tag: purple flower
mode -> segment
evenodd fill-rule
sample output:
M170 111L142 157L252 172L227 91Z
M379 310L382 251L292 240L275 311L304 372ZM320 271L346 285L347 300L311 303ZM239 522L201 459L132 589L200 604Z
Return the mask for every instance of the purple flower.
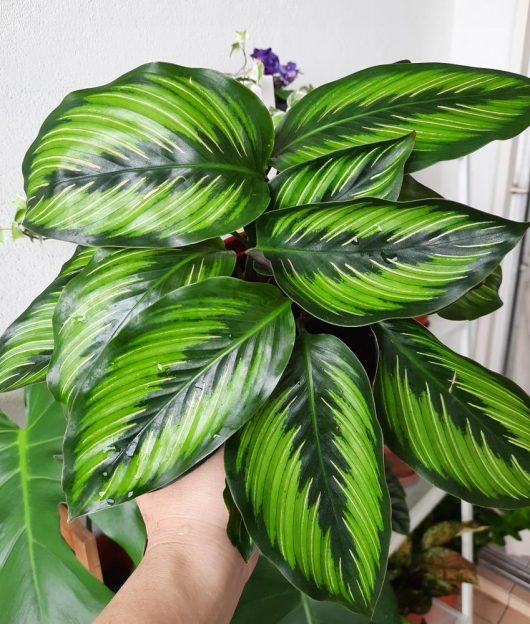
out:
M279 74L278 78L281 85L285 87L295 80L298 75L299 71L295 62L288 62L287 64L279 66Z
M280 71L280 67L279 58L272 50L272 48L265 49L261 49L255 48L251 56L253 59L261 61L264 67L264 73L268 75L275 75Z

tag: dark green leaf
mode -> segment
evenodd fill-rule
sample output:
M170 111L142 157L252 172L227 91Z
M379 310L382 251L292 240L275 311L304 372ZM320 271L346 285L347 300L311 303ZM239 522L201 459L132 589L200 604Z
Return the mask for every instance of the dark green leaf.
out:
M278 566L284 575L300 589L314 598L338 601L359 613L371 613L382 583L390 533L390 509L384 474L381 434L375 417L369 381L357 358L338 338L330 335L312 335L304 333L298 341L286 371L267 406L228 442L225 451L225 464L230 489L251 536L260 550Z
M397 624L401 621L397 608L396 599L390 585L385 582L373 618L354 613L340 605L329 602L313 600L288 582L273 565L262 555L254 572L244 590L231 624L312 624Z
M499 295L499 290L502 280L502 271L499 265L482 281L453 303L437 312L442 317L449 320L473 320L490 313L501 307L503 303Z
M350 200L360 197L369 196L393 200L397 199L402 185L404 165L414 146L414 135L408 135L397 139L349 148L289 168L277 175L270 183L272 205L270 209L275 210L305 204L322 202Z
M273 390L287 363L294 339L294 324L289 301L272 285L247 283L227 277L214 277L144 301L109 335L101 332L99 342L91 336L89 344L98 346L94 353L87 348L85 331L97 316L96 328L105 322L100 307L108 308L112 295L120 293L110 286L105 299L95 290L73 306L84 318L65 327L57 323L59 384L69 409L69 423L65 440L65 468L63 482L71 516L94 511L168 484L216 449L262 406ZM64 293L67 301L76 297L73 289ZM74 288L87 286L80 279ZM187 266L184 275L191 273Z
M392 516L392 531L407 535L410 531L410 520L409 511L406 500L405 492L400 482L393 472L391 466L385 461L385 476L390 497Z
M151 63L140 67L103 86L71 93L46 120L25 158L23 168L28 209L23 225L32 232L49 237L102 246L155 247L174 247L202 241L239 228L253 220L266 209L269 199L265 175L272 144L272 121L264 105L250 90L224 74L209 70L187 68L166 63Z
M25 428L20 429L0 413L0 492L2 503L0 507L0 598L2 611L1 620L6 623L51 624L90 624L113 595L80 564L60 534L58 507L63 499L60 481L61 465L53 456L61 453L65 422L61 406L55 402L43 383L26 390L28 423Z
M62 268L59 274L48 288L35 299L32 303L10 326L0 338L0 392L10 391L45 379L54 344L52 320L56 305L65 286L91 259L95 250L91 248L83 248L79 247L71 258Z
M448 349L416 321L393 321L377 325L376 332L380 349L380 358L375 387L376 404L385 434L385 441L405 461L434 484L459 497L479 505L511 508L527 506L530 493L530 403L527 395L513 382Z
M90 515L91 520L102 532L113 540L123 548L129 555L135 566L139 564L144 554L146 543L146 531L144 522L139 509L135 501L128 501L114 507L110 507L96 512Z
M403 178L403 183L399 194L398 201L403 202L436 198L444 199L441 195L419 182L410 175L405 175Z
M454 301L482 280L519 240L527 229L527 224L508 221L447 200L433 199L403 204L372 198L365 198L353 201L310 205L268 212L258 220L257 249L271 262L278 285L297 303L314 316L333 324L350 326L371 324L379 320L416 316L431 313Z
M415 150L407 163L407 171L416 171L439 161L460 157L473 151L493 140L510 138L522 132L530 123L530 80L526 77L501 71L438 63L397 63L369 68L313 90L288 111L278 126L273 163L280 170L347 147L374 142L416 132Z
M226 506L229 512L229 518L227 528L227 534L232 544L237 548L244 560L248 562L256 550L256 547L247 531L242 517L232 497L228 484L226 484L223 494L223 498Z

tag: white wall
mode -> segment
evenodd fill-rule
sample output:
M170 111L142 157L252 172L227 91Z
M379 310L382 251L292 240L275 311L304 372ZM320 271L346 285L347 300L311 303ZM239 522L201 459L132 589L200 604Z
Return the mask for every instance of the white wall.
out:
M272 46L283 60L296 60L305 73L301 82L320 84L366 66L408 58L415 61L449 61L499 67L508 66L514 9L519 0L325 0L149 0L0 0L0 177L0 227L9 228L13 212L10 200L22 192L21 160L45 116L71 90L105 83L137 65L156 59L194 66L208 66L222 70L237 69L237 62L228 58L228 51L235 29L247 29L251 34L251 44L261 47ZM0 246L0 332L6 327L51 280L74 247L53 240L42 243L9 240ZM452 165L427 174L425 178L450 194L454 193ZM495 156L486 158L491 176ZM488 208L483 197L479 207Z

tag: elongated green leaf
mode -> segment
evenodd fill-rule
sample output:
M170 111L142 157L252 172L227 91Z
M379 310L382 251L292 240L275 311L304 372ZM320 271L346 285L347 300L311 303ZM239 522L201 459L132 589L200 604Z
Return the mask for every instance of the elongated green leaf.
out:
M232 497L227 483L223 494L223 498L229 513L229 518L227 526L227 534L233 546L237 548L244 560L248 562L256 550L256 546L247 531L242 517Z
M1 622L41 624L90 624L113 595L78 562L60 534L58 507L63 498L60 482L61 463L53 457L61 452L65 421L60 404L55 402L43 383L26 390L28 421L26 428L20 429L0 413L0 535L0 599L2 607Z
M119 505L100 510L90 515L91 520L101 531L124 549L130 557L135 566L139 564L144 554L146 543L146 531L144 522L139 509L135 501L128 501Z
M518 241L526 230L526 224L511 222L450 201L434 199L409 203L393 203L371 197L354 201L311 205L269 212L258 220L257 250L263 253L272 264L277 283L295 301L314 316L337 325L366 325L382 319L416 316L433 312L454 301L486 276Z
M422 200L436 198L443 198L440 194L417 181L417 180L410 175L404 175L402 186L399 194L398 201L405 202L409 201Z
M530 80L525 77L500 71L439 63L399 63L372 67L320 87L310 92L285 115L278 126L275 147L274 166L280 170L343 148L392 138L416 131L415 150L407 163L407 171L415 171L439 161L463 156L493 140L510 138L524 130L530 123Z
M262 555L255 570L245 588L230 624L306 624L397 624L401 621L395 596L389 583L384 584L373 618L353 613L339 604L314 600L291 585L267 559Z
M84 385L86 376L99 366L99 358L110 340L126 326L139 313L163 295L182 286L212 277L231 274L235 264L235 253L226 250L220 238L182 249L99 249L89 267L65 289L55 312L56 347L50 366L48 382L59 400L70 405L78 388Z
M442 317L449 320L473 320L490 313L501 307L503 303L499 295L499 290L502 280L502 271L500 266L497 266L484 280L471 289L460 298L448 306L437 312Z
M0 338L0 392L10 391L45 379L54 344L52 322L53 314L61 293L66 285L90 260L95 250L91 248L78 248L71 259L63 266L59 274L48 288L35 299L32 303L11 325Z
M277 565L289 581L314 598L336 601L360 613L371 614L382 584L390 534L390 507L384 475L381 433L375 417L369 381L359 362L347 346L334 336L302 334L287 369L268 405L228 442L225 451L225 463L229 486L251 536L261 551Z
M231 278L217 277L173 290L139 311L108 338L88 369L74 357L60 372L60 381L68 399L69 419L64 449L65 467L63 484L72 516L103 508L167 484L217 448L252 416L272 392L289 358L294 337L294 324L289 301L272 285L245 283ZM66 360L69 355L69 344L58 332L58 345ZM69 390L70 379L74 379L75 392Z
M405 163L413 148L414 142L413 134L398 139L349 148L289 168L276 176L270 183L272 202L271 209L280 209L300 205L320 202L349 200L365 196L370 196L394 200L398 198L402 184Z
M266 208L269 198L265 175L272 142L272 122L264 105L250 90L224 74L204 69L192 69L166 63L152 63L138 68L103 86L70 94L46 120L26 156L23 167L28 209L23 225L34 233L84 244L147 247L174 247L201 241L237 229L253 220Z
M391 503L391 512L392 521L391 526L393 531L407 535L410 531L410 516L404 489L400 482L394 473L390 464L385 461L385 475Z
M385 433L385 440L397 454L434 484L459 497L479 505L512 508L527 505L530 493L530 404L528 397L515 383L446 348L426 329L414 321L391 321L377 326L376 331L380 349L380 360L375 389L376 403Z

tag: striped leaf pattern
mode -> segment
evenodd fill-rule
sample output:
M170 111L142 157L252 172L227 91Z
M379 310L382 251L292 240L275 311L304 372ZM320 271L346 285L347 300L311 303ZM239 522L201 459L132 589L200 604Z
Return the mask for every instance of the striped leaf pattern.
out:
M172 290L139 311L108 338L104 348L88 370L81 369L75 360L61 371L59 387L68 398L69 420L65 439L63 483L71 517L118 503L169 483L217 448L255 413L272 392L288 361L294 338L294 324L288 300L272 285L245 283L229 277L215 277ZM70 390L70 377L80 374L75 393Z
M366 325L382 319L408 317L431 313L454 301L486 276L518 241L526 230L526 224L508 221L447 200L435 199L409 203L395 203L372 198L366 198L347 202L317 204L269 212L258 219L256 252L263 253L271 263L278 285L295 301L314 316L337 325Z
M530 497L530 402L528 396L511 381L450 350L442 344L425 328L412 320L387 321L375 328L380 348L380 362L375 385L376 404L385 434L385 440L398 455L436 485L459 497L478 505L511 508L526 506Z
M65 286L90 260L95 250L91 248L85 248L79 247L71 258L62 268L59 274L55 279L10 326L0 338L0 392L10 391L45 379L54 344L52 321L55 308L61 294Z
M112 596L112 592L96 579L76 558L60 534L58 506L65 499L61 487L61 462L55 457L61 453L65 424L64 414L60 404L56 403L44 384L35 384L26 390L27 426L21 429L0 412L0 494L2 502L0 506L0 599L2 607L1 620L6 624L83 624L92 622Z
M414 131L416 135L415 149L407 164L407 170L416 171L439 161L463 156L493 140L511 138L525 129L530 123L530 80L525 77L500 71L439 63L408 63L375 66L314 89L287 112L278 125L273 164L280 170L344 148L397 137Z
M98 249L92 262L78 278L72 281L64 291L56 310L54 319L56 348L53 355L48 376L48 382L58 399L68 405L72 403L78 390L84 385L86 377L99 366L99 360L109 341L125 327L140 312L166 293L180 287L212 277L231 274L235 264L235 253L226 250L220 238L182 249Z
M289 168L273 178L270 183L271 197L271 209L279 209L311 203L349 200L365 196L370 196L393 200L398 198L402 183L405 163L413 148L414 142L413 134L401 138L345 149Z
M49 237L100 246L173 247L198 242L239 228L253 220L266 208L269 198L265 175L272 144L272 122L264 105L249 89L223 74L211 70L192 69L164 63L154 63L139 67L107 85L70 94L46 120L26 156L23 167L28 210L23 225L32 232Z
M503 305L503 303L499 295L499 290L502 280L502 269L499 265L481 282L453 303L439 311L438 314L442 317L449 320L473 320L485 315L492 313Z
M312 335L304 333L299 339L285 373L267 406L229 441L225 450L225 464L229 486L251 536L259 548L294 585L314 598L337 601L360 613L371 613L382 585L389 538L390 508L384 473L381 433L375 415L369 381L360 363L344 343L332 335Z

